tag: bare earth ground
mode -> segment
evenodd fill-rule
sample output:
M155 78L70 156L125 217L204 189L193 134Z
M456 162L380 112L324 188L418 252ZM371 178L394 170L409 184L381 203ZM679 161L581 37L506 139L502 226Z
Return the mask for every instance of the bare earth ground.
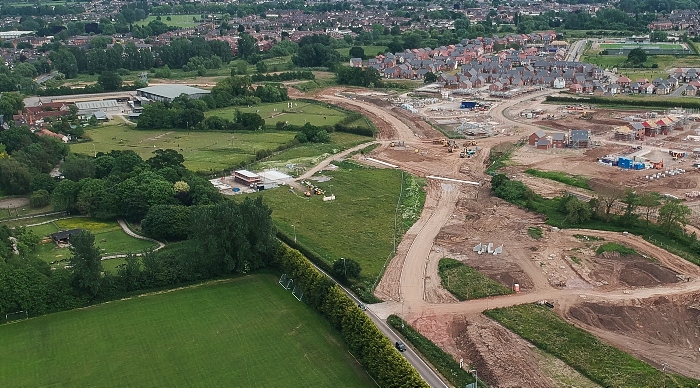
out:
M345 97L348 91L337 88L319 92L314 98L366 113L380 130L380 145L370 156L421 176L429 175L479 182L480 186L429 179L425 206L420 218L405 235L374 293L386 302L369 306L379 316L400 315L425 335L467 366L476 367L481 378L494 387L590 387L597 386L560 361L534 348L527 342L481 314L483 310L546 299L555 302L557 312L569 321L591 332L603 340L659 367L665 361L668 370L699 378L698 360L700 345L699 320L700 268L637 237L618 233L583 230L551 230L540 216L523 210L491 196L484 170L490 148L502 143L514 143L540 127L531 122L514 121L517 110L539 105L542 93L501 102L490 113L494 120L510 128L493 137L479 140L479 151L474 158L464 159L429 140L441 136L420 118L391 107L382 97L351 90L353 99ZM629 145L606 142L604 146L587 150L538 150L525 146L515 153L507 174L523 180L537 192L551 196L559 195L563 189L590 196L588 190L576 189L545 179L535 178L523 173L526 168L563 171L650 190L677 193L697 187L700 173L689 173L653 182L644 179L644 171L631 172L600 165L595 160L605 155L629 152ZM521 292L517 294L459 302L441 286L437 271L437 264L444 256L460 260L507 287L519 283ZM596 236L634 248L640 254L624 257L611 253L598 255L594 252L602 242L574 235ZM604 137L606 126L618 125L620 115L596 114L593 121L567 117L561 122L571 125L588 124ZM503 255L477 255L472 249L477 243L504 244ZM544 236L536 241L527 234L528 227L541 227ZM406 147L389 147L389 140L403 140Z

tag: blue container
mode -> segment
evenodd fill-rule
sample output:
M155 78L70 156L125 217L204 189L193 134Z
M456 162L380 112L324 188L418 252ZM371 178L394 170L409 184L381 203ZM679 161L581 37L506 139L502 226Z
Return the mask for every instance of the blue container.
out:
M633 161L631 158L621 157L618 160L618 166L622 168L628 169L632 169L633 167Z
M641 162L635 162L634 165L634 169L637 170L643 170L645 168L645 164Z

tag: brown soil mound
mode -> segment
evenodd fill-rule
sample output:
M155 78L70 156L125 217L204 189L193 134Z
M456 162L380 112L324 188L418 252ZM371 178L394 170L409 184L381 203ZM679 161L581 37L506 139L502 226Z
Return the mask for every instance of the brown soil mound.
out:
M667 297L663 296L650 299L630 300L621 304L583 302L569 309L568 316L585 326L597 336L617 347L657 366L666 363L670 370L695 378L700 378L700 351L700 293Z
M452 326L453 336L460 355L464 355L465 363L478 370L479 378L489 382L491 386L504 388L509 387L556 387L555 383L541 372L537 361L540 356L532 350L531 345L518 336L501 326L483 317L476 317L468 321L460 322L456 319Z
M675 178L668 181L667 184L668 187L676 189L691 189L697 187L697 182L693 180L686 178L678 177L680 178Z
M630 287L638 287L655 286L665 284L680 282L676 272L655 262L653 262L639 255L628 255L624 256L609 254L600 256L595 260L597 263L594 270L590 273L592 279L604 285L615 285L619 284Z

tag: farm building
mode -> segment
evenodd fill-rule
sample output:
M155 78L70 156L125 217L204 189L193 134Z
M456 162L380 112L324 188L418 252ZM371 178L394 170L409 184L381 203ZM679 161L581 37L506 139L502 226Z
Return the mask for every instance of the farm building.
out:
M71 236L76 235L82 232L82 229L71 229L69 230L61 231L53 233L50 237L51 237L53 241L57 244L65 244L69 243L70 239Z
M544 139L546 136L545 132L541 130L532 133L529 137L528 141L529 145L534 146L535 146L540 139Z
M151 100L172 102L176 98L183 94L193 99L199 99L212 92L206 90L184 85L172 84L163 84L161 85L156 85L143 88L137 89L137 96L145 97Z
M262 177L250 171L244 170L238 170L233 173L234 180L241 182L251 187L263 181Z
M551 145L549 139L544 138L537 141L536 146L537 149L547 150L551 148Z
M571 130L570 141L570 146L573 148L588 148L589 144L589 130Z

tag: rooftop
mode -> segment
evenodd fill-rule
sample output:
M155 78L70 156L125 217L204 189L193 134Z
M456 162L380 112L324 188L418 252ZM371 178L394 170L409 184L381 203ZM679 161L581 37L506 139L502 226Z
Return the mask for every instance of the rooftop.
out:
M190 95L197 94L209 94L210 91L189 86L185 85L173 84L164 84L162 85L156 85L138 89L136 90L139 92L151 94L167 98L173 99L178 97L182 94Z

